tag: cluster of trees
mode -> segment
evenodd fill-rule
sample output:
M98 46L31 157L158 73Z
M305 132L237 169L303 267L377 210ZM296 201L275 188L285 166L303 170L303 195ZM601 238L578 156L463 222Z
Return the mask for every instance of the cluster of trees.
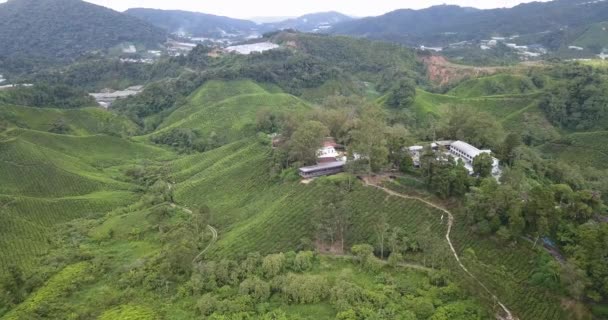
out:
M608 78L605 72L599 69L577 63L570 63L556 67L553 72L555 77L558 79L556 84L547 91L540 104L541 109L544 111L548 119L558 126L568 129L577 130L586 130L600 127L605 128L605 118L608 111L607 104L608 106Z
M106 57L99 55L95 55L91 54L83 57L76 62L65 67L58 68L44 69L37 72L32 72L25 74L18 74L17 80L28 83L46 82L49 83L64 84L69 86L76 87L92 92L96 92L105 88L118 89L123 89L130 86L141 85L154 81L158 81L164 78L174 78L179 76L183 71L180 62L176 59L163 59L153 64L124 62L119 59Z
M141 93L123 99L119 99L112 105L112 109L128 116L135 122L144 128L146 132L152 131L161 123L163 116L173 108L186 102L184 98L205 82L207 78L200 74L188 72L182 74L177 78L163 80L149 84Z
M532 236L536 246L541 238L550 239L567 255L568 261L562 270L562 274L555 277L556 284L548 284L559 286L559 281L568 292L576 299L588 298L598 302L608 297L608 272L602 262L608 254L605 244L608 233L608 225L596 220L605 210L600 194L584 189L572 189L568 184L551 184L537 185L528 189L522 189L510 182L499 184L493 179L486 179L466 197L467 218L475 231L481 234L495 234L504 241L517 241L523 237Z
M339 96L330 98L325 102L324 107L308 115L308 120L299 122L287 115L280 120L277 126L281 134L282 144L274 152L276 168L280 171L291 167L314 164L316 160L316 152L322 145L323 139L330 136L336 139L337 143L348 146L349 156L354 159L356 153L357 158L353 166L354 171L369 172L377 172L390 165L398 168L407 157L403 148L412 142L412 135L401 124L389 125L387 113L381 107L353 98ZM258 127L266 125L268 117L262 117L262 122L258 121Z
M463 300L464 292L449 280L449 276L445 272L437 271L424 280L428 283L418 288L407 280L396 277L373 256L373 248L368 245L356 245L351 250L355 256L354 260L362 274L366 277L377 275L374 286L365 285L357 281L353 272L341 273L336 277L329 277L320 269L320 259L312 252L308 251L280 253L263 256L257 253L251 253L242 259L236 260L226 259L206 261L194 264L188 278L179 289L169 289L171 294L195 297L196 302L194 306L201 316L211 319L238 318L287 319L287 315L281 308L277 308L276 301L286 305L302 305L324 303L330 304L337 313L336 318L347 320L375 318L380 319L393 319L397 317L404 319L482 319L487 315L486 311L473 301ZM122 276L121 284L132 286L134 280L144 276L144 270L134 269ZM160 282L157 288L148 288L166 294L166 283ZM145 272L155 274L154 270L147 268Z
M45 108L54 108L69 109L96 106L96 102L88 93L80 89L65 85L60 84L56 85L41 83L33 86L19 86L5 91L3 95L0 95L0 101L7 104Z
M150 140L154 143L170 146L181 152L187 153L195 151L198 152L202 152L219 147L223 144L220 138L216 135L211 135L207 137L203 137L199 131L187 128L175 128L170 130L151 136Z

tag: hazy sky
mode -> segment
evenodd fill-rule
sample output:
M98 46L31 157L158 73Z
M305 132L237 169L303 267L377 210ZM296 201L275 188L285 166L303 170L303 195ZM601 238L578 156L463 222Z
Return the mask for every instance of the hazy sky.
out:
M177 9L223 15L238 18L265 17L274 16L297 16L308 13L334 10L347 14L360 17L378 15L400 8L411 8L418 9L446 3L481 8L511 7L524 2L532 2L528 0L254 0L130 0L85 0L121 11L135 7L141 7L167 9Z

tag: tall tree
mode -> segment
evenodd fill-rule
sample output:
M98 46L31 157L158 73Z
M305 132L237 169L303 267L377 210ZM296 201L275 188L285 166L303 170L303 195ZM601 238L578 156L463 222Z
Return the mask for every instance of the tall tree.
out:
M385 130L386 126L384 113L378 106L369 106L364 109L354 130L351 132L352 140L351 150L359 155L367 164L367 170L369 174L379 170L386 164L389 151L387 145L387 141L385 135Z
M416 95L416 85L414 81L408 78L403 78L398 81L389 91L386 101L387 105L393 108L397 108L402 109L410 106L414 102Z
M483 153L474 158L473 163L473 169L475 174L482 178L490 177L492 173L493 161L491 154Z
M290 155L297 161L307 164L313 164L316 162L318 149L322 146L323 139L329 135L329 130L321 123L317 121L307 121L298 128L292 135L290 143Z

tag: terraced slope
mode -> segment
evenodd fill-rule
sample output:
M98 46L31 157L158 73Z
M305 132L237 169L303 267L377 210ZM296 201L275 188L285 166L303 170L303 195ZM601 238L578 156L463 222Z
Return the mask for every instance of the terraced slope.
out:
M4 121L11 125L10 126L42 131L50 131L54 124L61 120L70 128L70 134L75 135L87 135L103 133L122 134L136 134L139 130L133 122L127 118L107 111L99 108L63 109L40 108L8 105L0 105L0 122Z
M166 131L175 128L186 128L198 130L204 137L213 133L230 142L255 134L255 121L257 113L261 110L266 110L278 112L287 111L302 111L308 108L305 102L289 94L270 92L254 82L246 80L228 82L214 81L208 82L190 96L187 103L173 112L161 125L157 133Z
M215 150L175 161L172 166L173 176L176 182L175 193L176 202L194 208L203 204L209 206L213 213L212 224L218 228L221 237L210 255L217 256L240 256L252 251L267 253L289 250L300 246L302 238L312 239L314 235L311 221L319 202L330 193L338 191L331 179L340 179L340 176L320 180L310 185L305 185L295 182L274 181L269 175L270 164L269 149L252 140L243 140ZM352 231L347 239L347 245L366 242L375 244L375 235L372 226L379 215L386 213L391 225L398 225L434 244L438 252L448 253L446 244L442 242L442 233L445 226L440 219L441 214L433 215L433 210L413 201L387 197L383 192L358 185L345 197L352 215Z
M26 141L79 159L96 168L106 168L113 165L118 165L145 159L163 159L171 156L170 152L160 148L140 143L136 143L126 139L118 137L105 135L83 136L62 135L30 130L18 129L10 131L5 135L16 138L22 141Z
M467 98L486 96L505 95L511 95L524 94L533 92L538 89L529 78L525 76L512 74L499 74L492 76L477 78L463 82L448 92L449 95Z
M505 119L519 112L537 101L539 94L535 93L515 95L500 95L490 96L462 97L430 93L423 90L417 90L416 98L412 108L422 115L431 114L440 115L449 109L456 106L470 108L476 111L480 111L488 113L496 117L498 120ZM466 96L470 94L462 94Z
M0 253L5 257L0 264L0 275L12 264L24 267L32 266L39 255L45 252L48 247L56 225L78 218L99 216L116 208L128 205L138 200L132 190L136 187L124 180L121 167L147 160L152 161L168 156L169 152L159 148L135 143L116 137L102 135L88 136L75 136L51 134L46 132L21 129L13 129L0 136L0 209Z
M597 132L587 132L570 134L559 140L547 143L541 147L542 151L560 160L581 166L590 166L602 169L608 168L608 150L606 144L608 140L608 131L601 131Z

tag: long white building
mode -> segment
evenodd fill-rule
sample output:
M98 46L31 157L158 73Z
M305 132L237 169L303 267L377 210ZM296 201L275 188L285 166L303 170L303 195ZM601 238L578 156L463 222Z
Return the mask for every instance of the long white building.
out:
M430 146L438 159L443 158L439 154L443 152L445 156L450 156L458 160L462 160L464 166L470 174L474 174L473 163L475 158L482 154L492 154L492 150L481 150L463 141L456 141L447 140L443 141L435 141ZM415 167L419 167L421 154L425 151L423 146L412 146L407 148L407 150L412 158ZM492 175L498 180L502 173L499 160L492 156Z
M492 154L492 150L481 150L465 142L461 141L455 141L448 146L448 150L449 154L455 158L463 160L466 169L471 173L473 173L473 162L476 157L482 154ZM492 176L499 177L502 173L499 166L499 161L496 157L492 157L493 162L492 169Z

